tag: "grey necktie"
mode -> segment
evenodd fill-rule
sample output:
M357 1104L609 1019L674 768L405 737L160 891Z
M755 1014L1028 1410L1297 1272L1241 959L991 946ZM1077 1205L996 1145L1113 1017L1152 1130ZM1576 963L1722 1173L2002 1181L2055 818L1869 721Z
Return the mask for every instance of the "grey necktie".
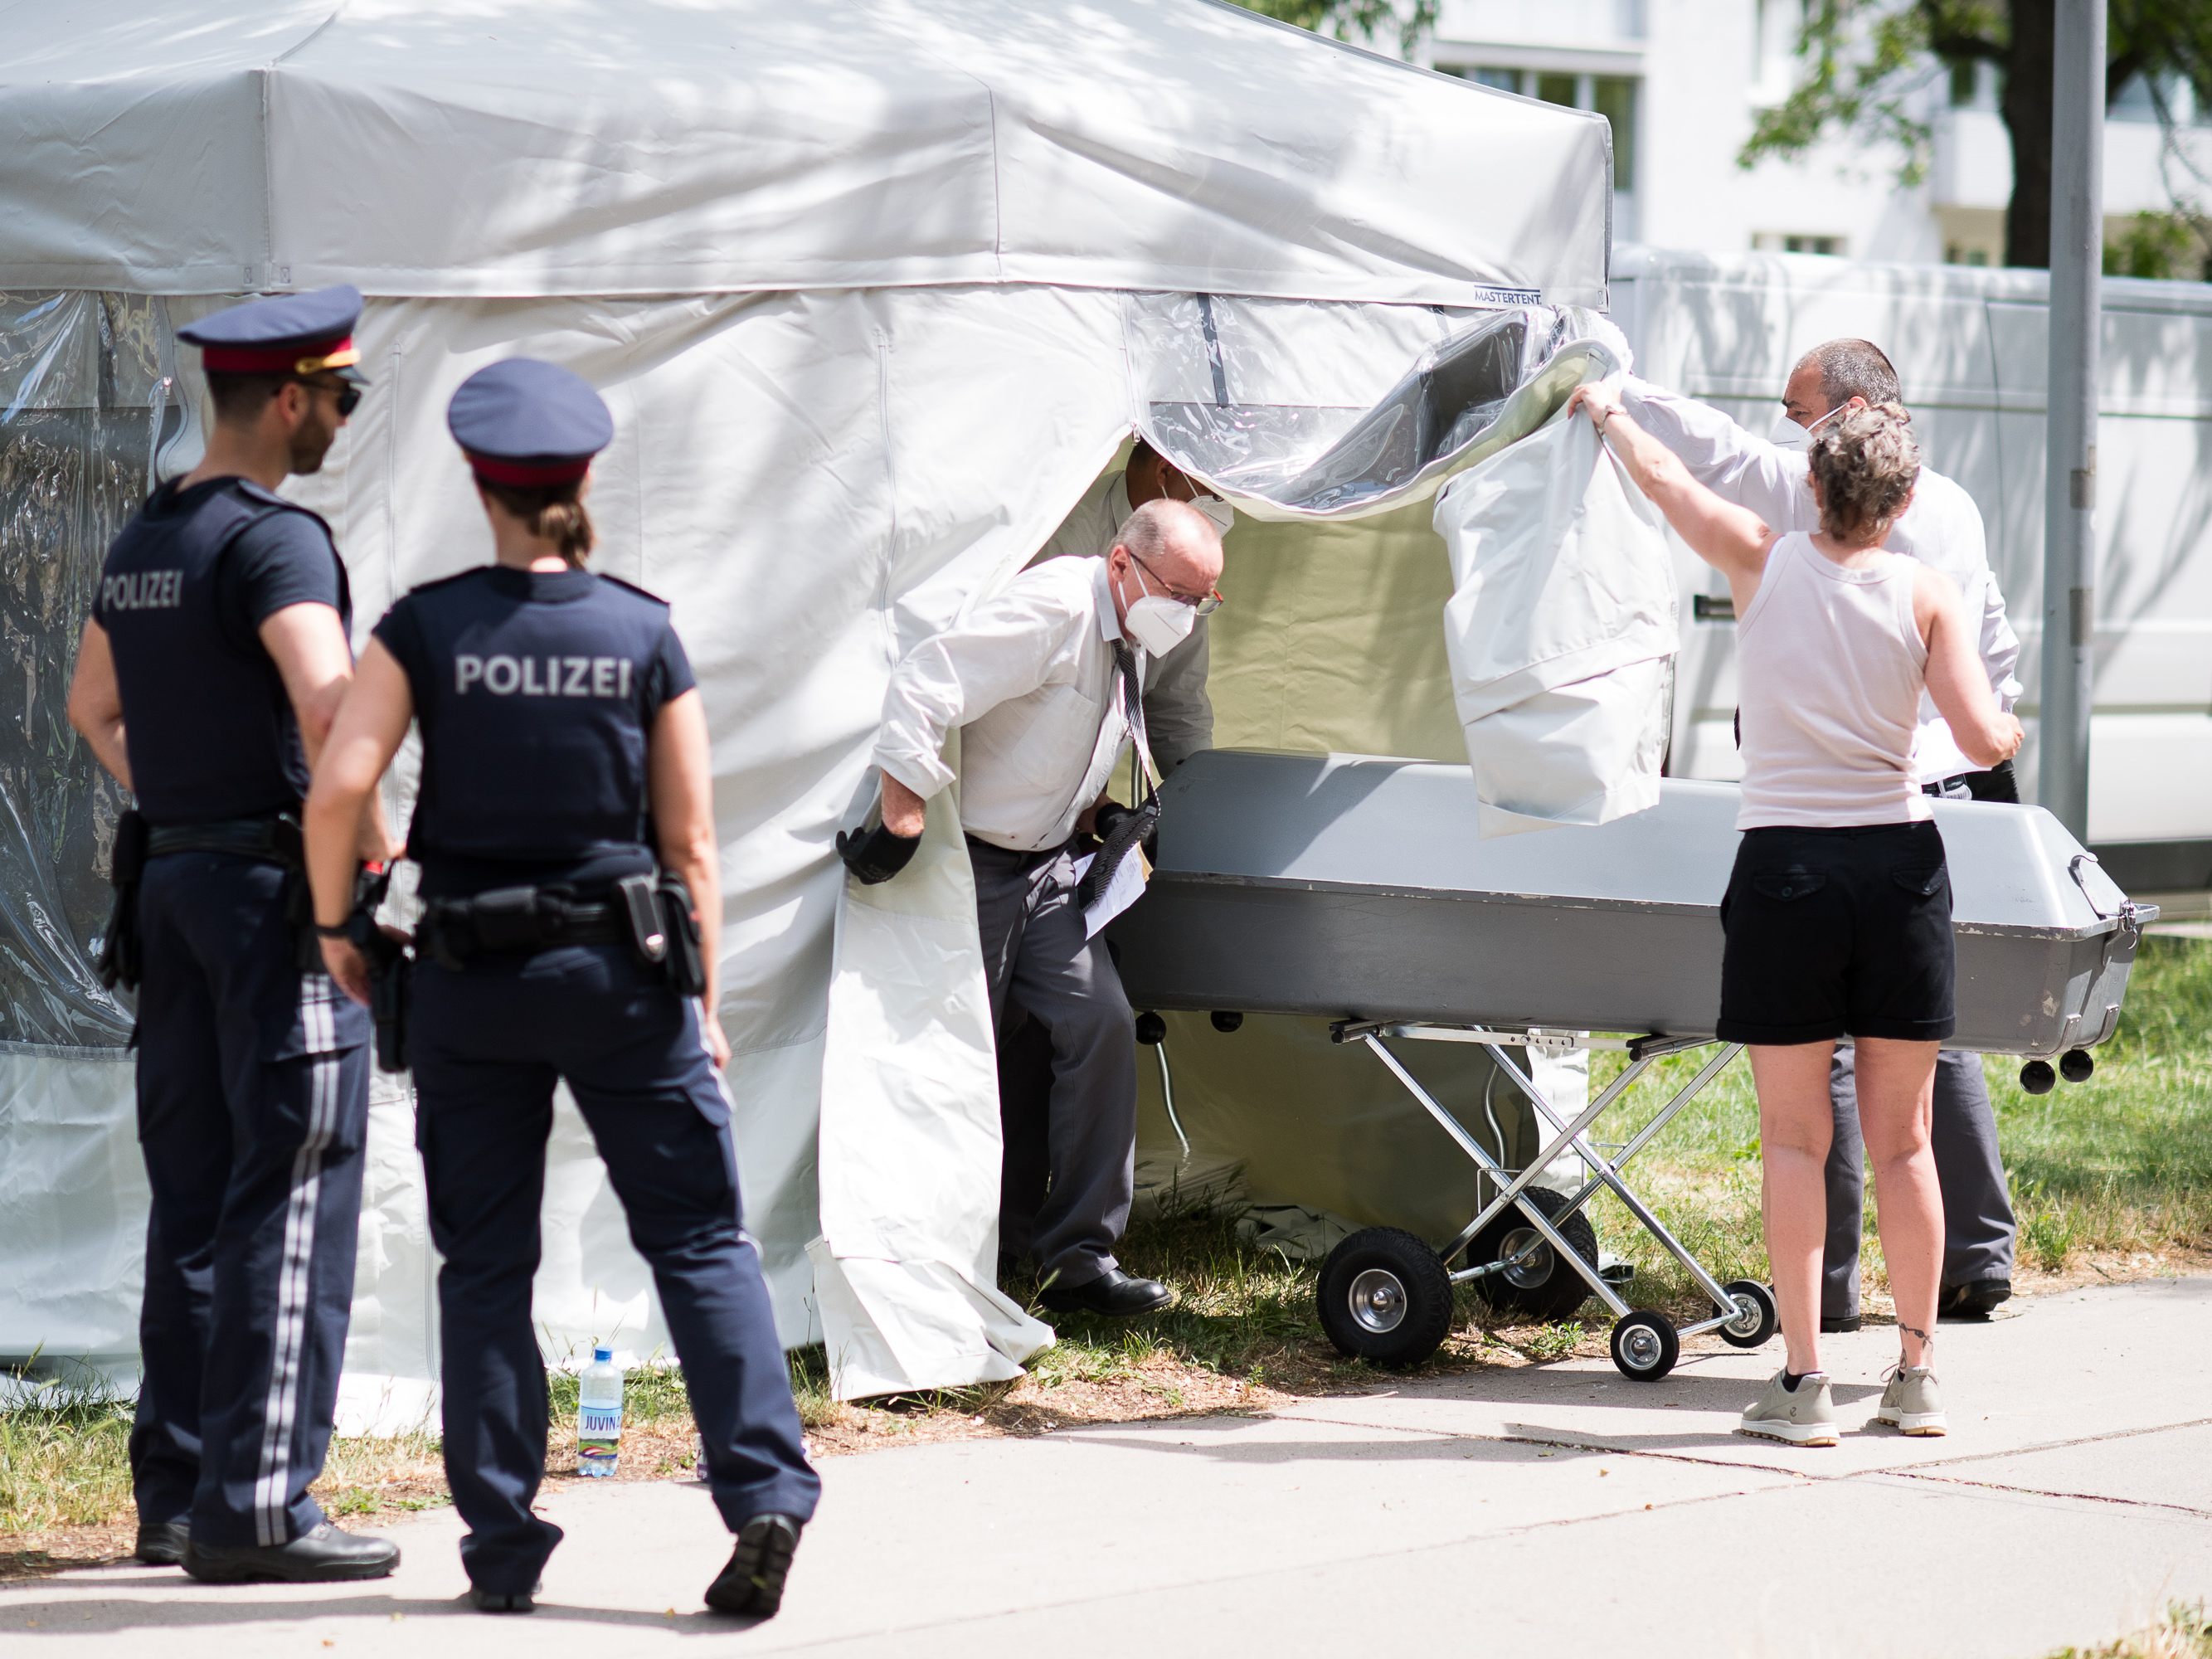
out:
M1108 887L1116 869L1131 850L1156 833L1161 815L1157 791L1149 788L1136 809L1120 819L1105 837L1100 849L1078 886L1078 902L1087 909ZM1146 743L1141 682L1136 654L1123 640L1114 641L1115 665L1127 725L1140 755L1145 752Z

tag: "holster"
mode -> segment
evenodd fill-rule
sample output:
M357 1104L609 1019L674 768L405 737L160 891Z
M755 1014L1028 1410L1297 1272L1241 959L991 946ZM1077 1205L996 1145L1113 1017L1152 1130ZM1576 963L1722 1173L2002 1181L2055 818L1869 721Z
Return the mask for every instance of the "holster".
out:
M657 891L667 944L665 964L670 982L681 997L702 996L708 987L700 926L695 916L693 898L680 875L664 872L658 880Z
M124 811L118 823L112 852L111 880L116 893L97 965L98 976L105 988L137 990L143 974L143 947L139 921L138 896L148 848L149 825L135 809Z
M375 918L388 886L388 872L363 870L357 878L355 905L347 923L349 939L363 955L369 969L374 1052L378 1068L390 1073L406 1070L408 1066L406 1018L410 991L413 961L403 940L385 931Z

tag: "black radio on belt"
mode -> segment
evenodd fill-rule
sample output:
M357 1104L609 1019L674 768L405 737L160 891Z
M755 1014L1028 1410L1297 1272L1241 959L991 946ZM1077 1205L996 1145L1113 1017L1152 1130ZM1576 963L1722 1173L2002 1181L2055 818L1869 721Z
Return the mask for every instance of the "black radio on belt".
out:
M135 990L140 982L143 960L137 896L149 849L149 825L137 811L125 811L118 820L112 852L111 878L116 895L97 965L98 977L106 988Z

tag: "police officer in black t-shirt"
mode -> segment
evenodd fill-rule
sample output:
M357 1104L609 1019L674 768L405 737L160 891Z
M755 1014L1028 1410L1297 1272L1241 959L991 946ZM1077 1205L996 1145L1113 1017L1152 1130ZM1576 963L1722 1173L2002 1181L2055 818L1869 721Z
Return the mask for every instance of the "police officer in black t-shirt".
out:
M706 1596L710 1607L762 1617L775 1612L799 1532L817 1500L755 1244L742 1229L729 1101L719 1074L728 1044L711 1010L720 902L710 763L702 701L663 601L582 568L594 538L581 499L590 462L613 434L605 404L567 369L522 358L480 370L458 390L448 413L489 520L496 562L410 592L379 623L315 776L307 842L318 924L332 974L358 997L368 994L364 960L345 937L352 864L347 832L415 720L422 728L422 780L408 841L424 897L407 1029L434 1238L441 1252L444 1459L458 1510L471 1530L461 1547L477 1606L489 1612L525 1612L562 1529L532 1513L549 1427L544 1371L531 1316L545 1154L556 1081L566 1080L591 1130L659 1291L704 1445L710 1489L738 1546Z
M110 548L69 694L70 721L137 800L115 837L116 908L102 973L137 989L138 1127L151 1192L141 1334L143 1379L131 1445L140 1559L218 1580L360 1578L389 1574L399 1553L387 1540L338 1531L307 1492L321 1468L330 1434L354 1280L368 1068L366 1021L323 972L308 924L298 819L314 759L351 674L347 579L325 521L274 492L288 474L316 471L365 385L350 337L362 296L343 287L235 307L178 332L201 348L215 416L204 459L189 475L158 488ZM347 860L384 858L387 835L374 802L362 802L343 830Z

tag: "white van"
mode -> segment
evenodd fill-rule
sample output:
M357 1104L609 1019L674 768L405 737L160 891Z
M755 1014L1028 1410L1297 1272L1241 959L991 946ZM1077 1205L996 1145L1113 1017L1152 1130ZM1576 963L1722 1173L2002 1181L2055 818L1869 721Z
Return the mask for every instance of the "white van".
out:
M2045 276L2044 273L1953 266L1870 264L1814 256L1717 256L1630 248L1615 256L1611 312L1634 346L1639 375L1715 404L1760 435L1773 425L1788 369L1813 344L1843 335L1874 340L1894 362L1929 463L1970 491L1986 521L1990 556L2021 643L2021 714L2029 733L2019 774L2032 799L2040 675L2046 368ZM2098 456L2095 694L2092 731L2090 839L2124 885L2140 890L2212 887L2212 284L2112 279L2106 283ZM1680 775L1729 780L1741 775L1730 728L1736 699L1733 622L1723 585L1682 548L1686 602L1669 769Z

